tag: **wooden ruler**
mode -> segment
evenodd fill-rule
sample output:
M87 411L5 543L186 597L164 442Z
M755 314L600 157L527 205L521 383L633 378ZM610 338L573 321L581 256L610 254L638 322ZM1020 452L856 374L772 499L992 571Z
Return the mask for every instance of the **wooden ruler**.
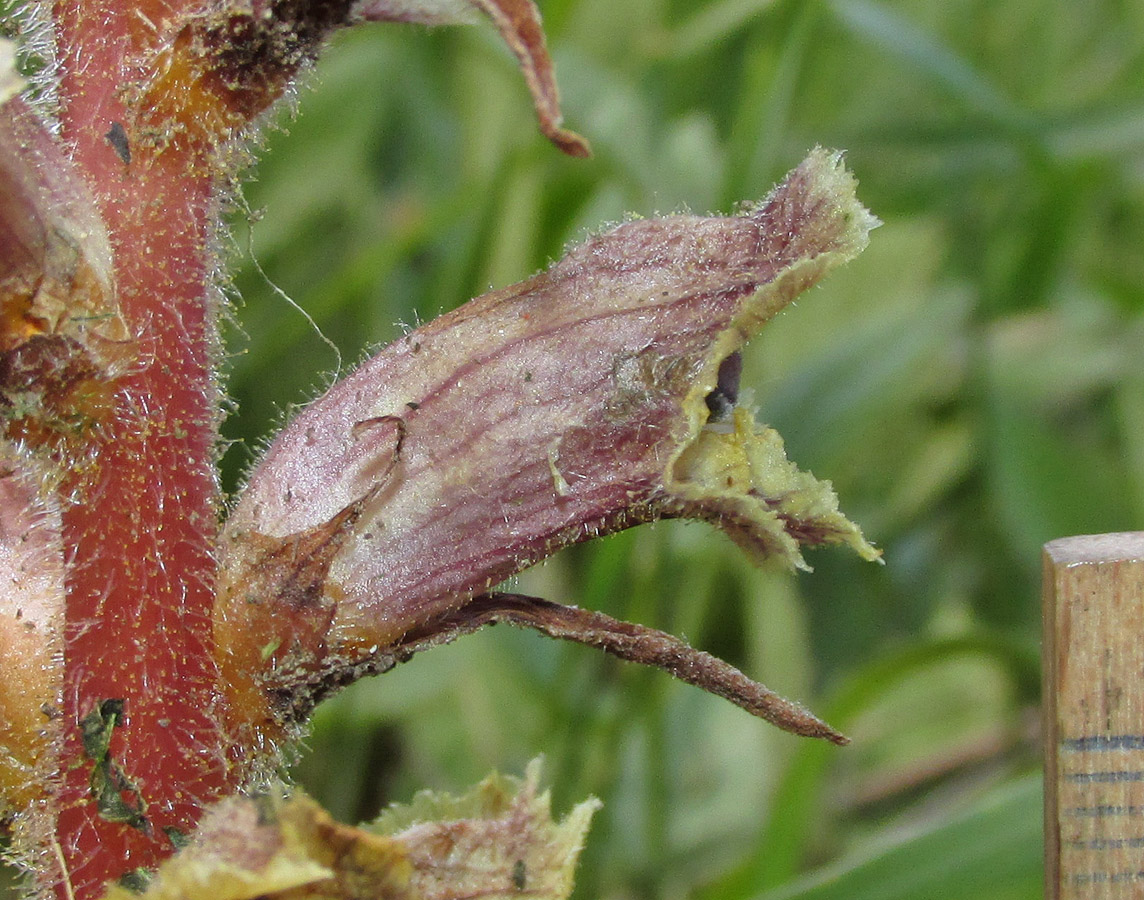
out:
M1144 532L1069 537L1044 545L1044 663L1046 900L1144 900Z

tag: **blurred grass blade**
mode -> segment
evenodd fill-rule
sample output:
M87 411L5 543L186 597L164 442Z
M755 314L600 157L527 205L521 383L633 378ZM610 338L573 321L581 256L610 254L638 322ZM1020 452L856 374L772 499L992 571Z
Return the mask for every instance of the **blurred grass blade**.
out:
M966 813L939 826L921 830L900 841L845 860L780 889L764 893L756 900L940 900L944 898L972 898L976 900L1035 900L1042 896L1042 797L1040 774L1027 776L990 794Z
M775 0L724 0L724 2L702 6L683 24L676 31L671 49L672 55L681 58L716 47L776 3Z
M1027 138L1035 136L1036 127L1029 115L1006 97L993 83L947 45L883 6L863 0L836 0L833 9L841 25L853 35L904 62L963 102L968 108L979 112L1009 131Z
M1133 440L1128 436L1144 434L1144 377L1137 372L1116 389L1116 406L1119 428L1124 437L1121 442L1128 476L1128 491L1132 504L1132 513L1137 519L1144 518L1144 442Z
M776 59L771 51L769 36L756 40L746 68L744 90L737 110L729 144L731 160L721 203L724 208L729 208L742 197L772 180L782 142L788 132L801 72L813 39L819 32L822 9L821 0L807 0L795 13Z
M1038 416L1023 407L1002 389L992 390L988 407L990 476L995 514L1028 567L1035 568L1038 547L1059 535L1094 533L1132 529L1134 525L1130 493L1126 491L1117 456L1085 436L1063 435L1059 425L1046 416ZM1077 466L1078 457L1090 462Z
M830 765L837 751L825 744L804 746L783 775L770 803L771 815L758 840L755 853L742 868L703 893L704 900L727 900L755 895L756 890L783 886L799 871L813 835L813 827ZM983 634L914 644L897 654L887 655L856 673L828 704L818 704L826 709L827 719L843 730L851 729L859 716L904 681L957 658L988 658L1010 673L1013 682L1024 695L1039 679L1039 660L1017 643L992 634ZM932 895L925 900L933 900L940 895Z
M1133 105L1126 108L1103 110L1079 116L1072 120L1057 124L1048 136L1051 147L1056 155L1065 159L1106 159L1120 157L1138 158L1144 150L1144 105Z

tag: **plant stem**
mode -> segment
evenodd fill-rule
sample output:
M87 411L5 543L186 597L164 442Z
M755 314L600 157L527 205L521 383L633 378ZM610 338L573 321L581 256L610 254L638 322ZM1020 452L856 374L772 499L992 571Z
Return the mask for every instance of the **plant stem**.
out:
M120 88L132 78L128 66L180 4L110 0L58 0L54 6L60 67L61 130L96 197L111 237L121 312L140 345L142 363L122 379L120 412L91 440L88 456L63 483L63 540L69 560L66 597L64 737L56 837L68 870L56 893L81 900L101 894L103 882L140 867L151 867L171 852L171 828L184 832L193 826L204 804L226 792L231 780L210 634L219 492L214 472L218 395L210 363L216 339L209 239L215 223L215 188L205 150L190 140L130 148L130 163L106 137L114 124L129 121ZM90 731L102 727L109 733L105 754L93 749ZM123 719L98 713L107 700L123 700ZM93 785L93 771L111 785L101 794ZM85 718L90 740L85 744L79 727Z

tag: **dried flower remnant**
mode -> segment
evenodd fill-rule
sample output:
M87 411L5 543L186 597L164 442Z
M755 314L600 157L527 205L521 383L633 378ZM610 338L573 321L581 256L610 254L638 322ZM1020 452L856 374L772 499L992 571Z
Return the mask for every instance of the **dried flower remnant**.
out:
M39 475L31 472L15 454L0 456L0 669L4 674L0 681L0 816L16 811L40 795L42 783L56 763L54 755L59 736L56 727L61 707L62 670L60 631L64 574L64 560L58 510L51 498L42 495Z
M209 812L183 852L162 867L142 890L132 890L132 883L111 888L105 900L247 900L378 900L458 900L478 897L525 896L538 900L563 900L571 893L573 872L590 821L599 804L593 799L580 804L560 822L552 820L548 794L539 788L540 766L534 761L521 780L492 775L466 796L455 798L423 791L411 804L391 808L372 824L357 829L337 824L308 798L299 795L286 800L271 796L226 800Z
M588 143L563 127L555 78L536 5L530 0L339 0L324 2L301 0L218 0L199 13L178 19L176 28L140 57L137 68L145 74L131 89L134 118L122 136L116 131L114 146L126 163L131 159L127 149L134 140L160 151L174 145L225 146L231 137L242 132L279 98L302 69L316 58L324 40L336 29L363 22L410 22L426 24L469 22L480 12L490 18L517 59L533 100L542 133L564 152L574 156L590 156Z
M544 900L561 900L571 894L575 866L591 820L601 804L593 797L576 805L560 822L552 819L549 793L540 789L541 762L533 760L521 780L493 774L467 794L456 798L428 791L419 793L409 805L394 805L367 828L370 832L390 836L403 846L411 867L410 888L416 900L451 900L463 897L518 895Z
M108 238L88 191L53 135L19 96L10 95L0 105L0 409L4 437L28 445L58 449L76 433L107 419L115 409L114 379L129 363L130 341L116 306ZM9 69L2 70L8 82L3 94L10 94L14 77Z
M533 0L357 0L353 7L352 16L363 21L399 21L429 24L471 21L471 10L479 10L492 20L506 43L516 57L532 98L542 133L565 153L577 157L590 156L590 147L582 137L562 127L562 117L553 66L547 50L540 14Z
M222 534L221 590L214 623L221 668L236 687L237 728L255 731L254 744L284 737L292 720L328 691L489 621L512 621L680 672L703 670L699 653L668 635L522 598L487 594L495 584L566 545L657 518L684 517L708 520L756 555L803 566L798 544L847 543L869 560L879 555L840 512L831 488L787 462L780 439L738 404L733 356L757 329L799 293L863 249L875 220L854 199L854 182L836 155L818 149L757 207L732 218L677 217L630 222L573 250L553 268L525 282L484 296L400 339L316 401L281 433L253 474ZM708 667L709 676L692 680L793 731L843 739L785 700L774 706L739 672ZM714 416L707 400L715 393L726 410Z

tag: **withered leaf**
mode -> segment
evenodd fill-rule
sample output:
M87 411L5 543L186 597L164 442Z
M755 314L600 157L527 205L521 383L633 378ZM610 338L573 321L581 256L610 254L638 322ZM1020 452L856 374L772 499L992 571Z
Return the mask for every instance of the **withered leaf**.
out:
M584 801L559 823L551 818L548 794L539 787L540 766L534 761L523 780L492 775L462 798L422 793L408 806L394 808L369 827L355 828L337 824L311 800L301 795L286 799L272 797L227 799L208 811L188 845L162 867L141 893L120 885L111 889L105 900L315 900L451 900L526 896L535 900L565 900L571 892L573 873L597 800Z
M372 831L391 836L405 848L412 870L410 881L411 893L420 900L452 900L456 898L525 896L539 900L560 900L571 893L575 866L592 817L601 804L593 798L578 804L560 823L552 820L549 793L540 789L540 761L531 762L523 780L493 774L465 796L456 798L433 792L420 792L409 806L394 806L368 828Z
M478 10L490 18L517 59L532 98L542 133L566 154L578 157L589 156L591 151L587 142L580 136L563 128L557 87L551 59L548 53L539 11L533 0L357 0L351 13L357 18L368 21L399 21L435 24L470 20L472 10Z

